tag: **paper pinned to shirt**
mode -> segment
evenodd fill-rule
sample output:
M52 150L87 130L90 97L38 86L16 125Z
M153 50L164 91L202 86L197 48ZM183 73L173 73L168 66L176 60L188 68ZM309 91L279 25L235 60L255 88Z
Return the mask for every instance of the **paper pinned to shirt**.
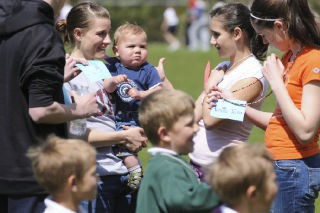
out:
M91 82L95 82L111 77L111 75L108 69L105 64L101 61L97 60L88 60L88 65L78 64L75 65L81 69L81 70Z
M210 115L217 118L234 120L243 122L244 116L246 105L246 101L234 100L230 100L230 102L223 99L219 99L216 101L216 105L212 107Z

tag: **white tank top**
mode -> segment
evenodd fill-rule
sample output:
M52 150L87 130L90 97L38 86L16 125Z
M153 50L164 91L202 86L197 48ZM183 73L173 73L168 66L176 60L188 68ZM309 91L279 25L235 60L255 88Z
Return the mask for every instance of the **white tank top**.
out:
M227 119L223 121L219 127L212 130L206 130L202 119L199 123L200 128L199 130L193 139L194 143L194 151L189 154L190 159L195 163L201 166L205 166L208 165L216 160L221 152L225 147L232 146L248 141L249 136L254 125L245 117L243 122L236 121ZM268 84L261 71L262 67L259 61L253 56L242 63L233 71L227 75L225 75L222 81L217 86L224 89L230 89L234 84L240 80L253 77L259 79L263 86L263 90L260 95L256 100L266 95ZM264 101L258 103L250 106L256 109L260 109Z

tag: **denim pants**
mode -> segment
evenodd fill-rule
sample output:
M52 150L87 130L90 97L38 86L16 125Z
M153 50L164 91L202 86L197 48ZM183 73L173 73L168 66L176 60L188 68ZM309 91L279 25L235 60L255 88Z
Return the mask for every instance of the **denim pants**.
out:
M116 117L117 122L116 123L116 131L120 131L123 130L123 125L126 126L135 127L139 126L138 117L138 112L134 111L135 112L122 112L121 114L117 114ZM121 158L133 155L136 155L137 157L137 154L132 152L127 149L121 148L117 145L113 145L113 151L116 156ZM124 121L121 121L122 120Z
M315 209L314 203L318 196L320 189L320 153L309 157L301 159L291 160L278 160L274 161L274 166L277 178L277 182L279 187L278 193L273 203L273 206L271 212L274 213L314 213Z
M127 194L128 190L127 184L129 175L112 175L100 177L100 181L98 183L98 191L97 198L92 201L84 201L81 203L82 207L90 213L134 213L136 206L136 193L131 194Z

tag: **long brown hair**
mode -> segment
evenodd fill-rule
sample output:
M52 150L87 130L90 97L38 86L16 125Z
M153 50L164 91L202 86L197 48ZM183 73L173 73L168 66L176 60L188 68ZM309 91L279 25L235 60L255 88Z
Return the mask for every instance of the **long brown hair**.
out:
M259 60L263 60L266 55L268 45L263 44L261 36L258 36L255 31L251 24L250 19L250 10L244 5L240 3L231 3L217 8L210 12L211 18L216 17L223 23L225 27L228 32L232 33L236 27L238 27L245 32L248 38L248 44L251 51Z
M259 27L270 28L274 27L274 21L269 21L272 19L280 19L286 24L288 31L289 37L295 40L301 42L305 46L310 46L316 48L320 48L320 31L319 27L316 23L315 17L310 8L307 1L308 0L255 0L251 7L251 12L253 16L251 16L251 22Z

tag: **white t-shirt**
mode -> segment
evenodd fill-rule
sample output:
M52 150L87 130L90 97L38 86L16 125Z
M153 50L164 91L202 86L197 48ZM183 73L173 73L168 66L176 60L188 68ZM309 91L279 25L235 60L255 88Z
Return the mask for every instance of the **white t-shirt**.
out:
M84 209L79 205L78 210L77 212L74 211L59 204L49 198L46 198L44 202L46 207L44 211L44 213L85 213Z
M178 25L179 21L179 19L174 9L175 8L170 7L168 8L164 11L164 19L165 19L168 26L174 26Z
M206 130L202 119L199 123L200 128L199 130L193 139L194 143L194 151L189 154L190 159L195 163L201 166L206 166L215 161L225 147L237 145L248 141L253 125L249 120L245 117L243 122L225 119L218 127L212 130ZM253 77L259 79L263 86L263 90L259 96L256 100L260 99L261 97L265 96L268 88L268 84L261 71L262 67L259 61L253 56L252 56L246 60L242 63L234 70L227 75L225 75L222 81L217 86L224 89L230 89L234 84L240 80ZM256 109L260 109L264 101L258 103L250 106Z
M219 207L218 208L213 210L212 213L239 213L233 209L230 208L224 205L223 205Z

